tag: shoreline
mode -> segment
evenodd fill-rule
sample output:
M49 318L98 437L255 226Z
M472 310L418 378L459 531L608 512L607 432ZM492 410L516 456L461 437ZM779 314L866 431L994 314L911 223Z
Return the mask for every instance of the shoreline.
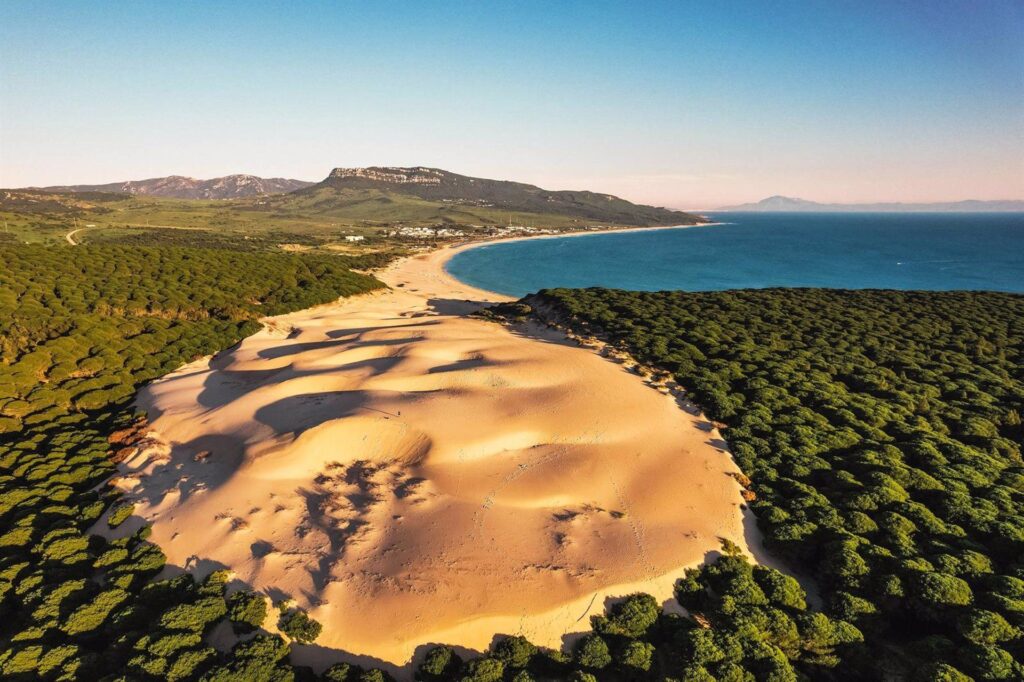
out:
M382 667L406 679L429 643L444 642L469 652L486 650L495 635L527 634L537 644L559 649L590 628L588 616L634 591L646 591L671 608L673 585L687 567L697 566L719 551L719 537L730 538L757 559L761 544L731 472L740 471L711 423L619 364L545 326L513 329L467 315L487 303L514 299L463 284L443 267L453 254L486 242L469 242L399 259L377 273L391 288L266 320L264 329L232 349L183 367L148 386L139 397L164 445L123 462L121 484L172 563L200 573L224 565L250 588L295 599L325 626L317 645L295 646L295 660L321 669L339 659Z
M477 248L501 244L533 240L571 238L648 231L677 230L725 225L729 223L714 222L684 225L614 228L601 230L577 231L559 234L528 235L467 240L444 245L425 250L421 255L442 252L446 254L439 264L444 274L461 287L469 288L487 295L500 297L500 301L509 301L517 299L500 293L480 288L460 280L448 270L447 263L459 253ZM389 266L386 266L378 272L387 273ZM418 257L414 255L406 258Z

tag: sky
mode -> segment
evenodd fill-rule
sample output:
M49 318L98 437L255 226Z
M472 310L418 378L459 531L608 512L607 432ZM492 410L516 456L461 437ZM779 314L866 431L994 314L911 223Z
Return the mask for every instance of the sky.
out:
M5 5L0 31L0 187L96 183L178 174L204 178L236 173L320 180L335 166L424 165L475 176L531 182L549 189L588 189L673 208L708 208L781 194L821 201L923 201L1024 198L1024 0L836 0L808 2L429 2L58 2L15 0Z

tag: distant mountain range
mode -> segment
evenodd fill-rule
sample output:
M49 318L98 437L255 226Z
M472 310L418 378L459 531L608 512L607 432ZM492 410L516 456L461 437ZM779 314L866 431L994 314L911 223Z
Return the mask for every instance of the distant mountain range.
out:
M308 210L326 211L371 220L432 220L463 223L496 223L528 221L538 224L553 216L586 224L609 224L635 226L677 225L705 222L700 216L668 209L635 204L612 195L583 191L550 191L525 183L469 177L439 169L422 167L367 167L363 168L336 168L322 182L273 199L269 204L275 207L308 206Z
M852 204L820 203L803 199L775 195L757 202L719 208L714 211L749 212L1009 212L1024 211L1024 200L996 200L992 201L970 200L951 202L921 203L856 203Z
M471 225L484 226L525 226L551 228L572 228L602 226L664 226L706 223L708 219L686 212L637 204L612 195L585 191L554 191L523 183L471 177L428 167L335 168L321 183L240 175L204 180L178 176L96 185L74 185L0 191L0 210L39 214L66 214L116 210L126 223L133 215L123 212L151 210L145 206L123 206L128 197L137 196L136 205L149 196L185 200L227 200L220 207L233 215L219 218L219 224L236 219L239 212L254 214L252 220L280 224L285 221L330 221L330 225L401 226ZM172 209L184 215L195 211L186 201ZM195 226L210 216L177 218Z
M175 175L160 178L93 185L50 186L38 189L54 192L99 192L120 193L168 198L189 199L233 199L290 192L315 184L307 181L281 178L262 178L250 175L238 174L205 180Z

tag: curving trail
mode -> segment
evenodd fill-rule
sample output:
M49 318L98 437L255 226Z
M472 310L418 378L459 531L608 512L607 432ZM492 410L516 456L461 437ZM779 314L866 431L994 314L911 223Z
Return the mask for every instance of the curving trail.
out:
M67 242L72 246L80 245L78 244L81 243L75 240L75 235L88 228L76 228L66 233L64 237Z
M122 482L172 563L204 571L225 564L242 580L276 598L293 597L325 625L316 647L298 647L297 660L321 666L340 657L403 666L429 643L446 642L481 651L496 633L525 634L538 644L559 647L564 635L589 629L589 614L601 611L606 598L644 589L665 601L684 567L699 563L727 537L746 548L740 490L728 473L738 471L710 423L617 364L544 328L508 328L466 316L482 302L501 298L457 283L442 270L448 249L398 262L380 275L393 289L268 320L264 330L214 358L193 363L151 385L139 397L166 447L151 449L124 464Z

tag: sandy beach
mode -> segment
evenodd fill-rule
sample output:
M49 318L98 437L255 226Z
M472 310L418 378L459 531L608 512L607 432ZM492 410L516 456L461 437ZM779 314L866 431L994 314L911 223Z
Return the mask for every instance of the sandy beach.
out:
M537 644L556 647L589 628L589 616L601 612L608 599L644 590L667 602L684 567L699 564L727 538L747 548L739 485L729 474L738 471L713 424L616 363L539 325L510 328L466 315L501 296L464 285L445 273L444 264L462 245L400 260L378 274L390 289L266 320L265 329L212 359L199 360L153 383L138 397L164 447L149 448L123 464L121 484L172 563L202 573L229 566L241 581L276 600L292 598L325 626L315 646L295 646L294 660L319 667L340 659L385 666L403 677L429 644L446 643L477 651L487 649L495 634L524 634Z

